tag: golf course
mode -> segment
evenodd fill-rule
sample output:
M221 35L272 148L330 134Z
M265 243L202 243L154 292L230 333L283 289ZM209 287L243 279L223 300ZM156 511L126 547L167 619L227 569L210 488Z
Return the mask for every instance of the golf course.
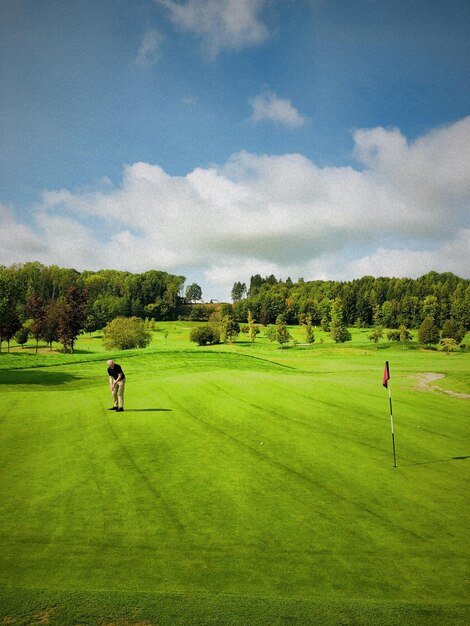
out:
M409 343L367 340L370 329L351 329L352 341L338 345L317 328L313 346L303 345L303 327L288 327L299 343L280 347L261 332L254 342L241 334L234 343L200 347L188 340L192 322L159 322L148 349L109 352L104 349L100 333L80 335L73 355L43 345L36 355L33 342L0 354L0 624L96 626L391 624L459 625L470 624L470 351L446 353ZM113 412L106 367L109 357L121 365L126 375L125 412ZM385 360L389 362L397 467L393 458L388 390L382 384Z

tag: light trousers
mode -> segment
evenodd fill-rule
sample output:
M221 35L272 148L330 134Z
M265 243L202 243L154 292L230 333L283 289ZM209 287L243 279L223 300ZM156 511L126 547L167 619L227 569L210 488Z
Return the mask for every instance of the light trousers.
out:
M112 393L113 398L115 407L123 408L124 404L124 396L125 384L125 380L122 380L115 383Z

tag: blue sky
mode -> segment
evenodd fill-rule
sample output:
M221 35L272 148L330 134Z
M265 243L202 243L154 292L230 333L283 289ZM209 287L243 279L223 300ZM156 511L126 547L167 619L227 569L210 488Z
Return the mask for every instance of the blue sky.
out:
M138 272L153 268L183 274L202 285L204 298L228 298L232 283L263 272L285 277L349 279L365 274L415 276L433 269L469 277L470 123L470 6L467 1L401 0L111 0L0 0L0 264L37 260L85 269L108 267Z

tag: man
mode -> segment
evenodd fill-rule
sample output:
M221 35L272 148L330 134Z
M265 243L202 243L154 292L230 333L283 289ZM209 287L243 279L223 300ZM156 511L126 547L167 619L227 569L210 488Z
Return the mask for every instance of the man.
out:
M124 399L125 377L124 373L120 365L111 360L107 361L110 388L115 405L108 410L115 410L119 412L124 411Z

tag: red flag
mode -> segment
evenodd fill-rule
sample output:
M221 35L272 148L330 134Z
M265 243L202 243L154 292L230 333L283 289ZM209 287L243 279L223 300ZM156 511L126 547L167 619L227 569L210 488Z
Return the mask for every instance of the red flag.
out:
M390 378L389 368L388 361L386 361L385 364L385 368L383 378L383 386L387 388L388 386L388 381Z

